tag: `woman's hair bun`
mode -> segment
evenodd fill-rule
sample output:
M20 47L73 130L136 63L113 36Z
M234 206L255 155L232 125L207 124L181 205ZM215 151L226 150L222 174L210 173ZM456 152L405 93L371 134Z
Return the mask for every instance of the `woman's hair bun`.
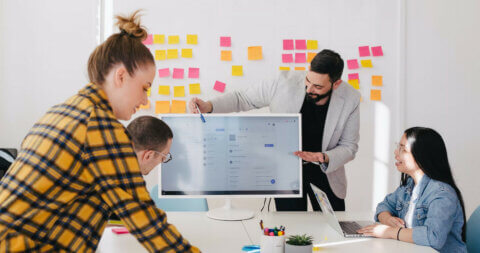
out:
M140 21L140 17L141 15L139 14L141 10L138 10L128 16L124 16L118 15L116 17L117 21L116 24L118 27L121 33L127 34L128 36L142 40L142 41L147 38L147 32L145 28L146 27L141 26Z

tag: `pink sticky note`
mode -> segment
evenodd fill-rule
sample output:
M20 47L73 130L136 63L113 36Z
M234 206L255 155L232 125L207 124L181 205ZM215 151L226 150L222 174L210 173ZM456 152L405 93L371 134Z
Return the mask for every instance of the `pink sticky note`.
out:
M159 73L159 77L166 77L170 76L170 73L169 68L162 68L164 69L159 69L158 71Z
M223 47L230 47L231 45L231 37L220 37L220 46Z
M371 48L372 51L372 55L375 56L383 56L383 51L381 46L376 46Z
M189 71L188 78L199 78L199 68L189 68Z
M304 53L295 53L295 63L306 63L306 54Z
M293 50L294 48L294 44L293 40L283 40L283 50Z
M174 68L173 73L173 78L176 79L183 79L184 77L184 69L180 68Z
M282 54L282 62L285 63L289 63L293 62L293 55L291 54Z
M359 53L360 57L363 57L370 56L370 51L369 46L363 46L359 47Z
M148 34L146 39L143 41L141 42L145 45L149 45L153 44L153 36L152 34Z
M219 81L216 81L214 85L213 89L223 93L225 89L226 85L226 84Z
M306 50L307 46L306 48L306 40L295 40L295 49L300 50Z
M350 59L352 60L347 60L347 63L348 69L358 69L359 67L359 65L357 59Z
M357 73L351 73L349 74L348 75L348 80L358 79L359 81L359 74Z

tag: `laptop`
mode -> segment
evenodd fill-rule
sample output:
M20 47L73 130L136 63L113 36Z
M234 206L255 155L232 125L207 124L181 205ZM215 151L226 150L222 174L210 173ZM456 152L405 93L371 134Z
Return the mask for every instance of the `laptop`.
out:
M364 221L339 221L336 217L333 209L325 193L313 184L310 184L323 213L323 215L331 227L341 234L347 238L369 237L362 234L357 233L356 231L361 228L370 225L374 222Z

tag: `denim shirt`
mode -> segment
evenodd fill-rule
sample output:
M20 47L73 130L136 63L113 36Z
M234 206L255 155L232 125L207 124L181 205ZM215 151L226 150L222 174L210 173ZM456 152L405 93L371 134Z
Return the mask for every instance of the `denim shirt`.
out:
M429 246L441 252L466 252L466 246L461 237L463 224L464 224L462 208L455 191L450 185L430 178L426 175L424 175L419 185L419 193L413 215L412 228L413 232L412 236L415 244ZM378 216L381 212L388 211L393 216L405 219L413 189L415 185L412 178L408 178L406 185L398 188L392 193L388 194L382 202L378 204L374 218L378 222Z

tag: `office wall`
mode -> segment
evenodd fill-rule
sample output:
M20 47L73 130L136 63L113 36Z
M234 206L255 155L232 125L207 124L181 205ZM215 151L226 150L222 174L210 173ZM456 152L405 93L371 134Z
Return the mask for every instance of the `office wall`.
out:
M405 97L406 127L421 125L434 128L443 136L446 143L450 161L456 181L463 194L466 205L467 217L480 203L480 163L478 158L480 150L480 101L479 97L480 87L478 75L480 68L480 35L478 31L480 20L478 13L480 9L480 1L476 0L455 1L441 0L416 1L408 0L406 11L406 86Z

